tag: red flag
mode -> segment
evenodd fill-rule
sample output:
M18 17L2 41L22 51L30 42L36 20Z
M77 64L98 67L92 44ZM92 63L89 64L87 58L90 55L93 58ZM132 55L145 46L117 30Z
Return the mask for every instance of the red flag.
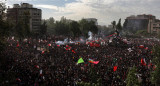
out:
M17 47L19 47L19 43L17 43Z
M48 46L51 46L51 44L48 44Z
M115 72L116 71L118 66L114 66L113 71Z
M73 53L77 53L73 50L72 51Z
M141 58L141 65L147 66L146 65L145 59Z
M39 69L39 66L37 65L34 66Z
M99 47L100 47L100 44L97 44L94 46Z
M144 45L140 45L139 48L144 48Z
M43 55L45 51L42 51L42 53Z
M21 82L21 79L20 78L16 78L17 81L20 82Z
M94 61L93 64L98 64L100 62L98 61Z
M64 49L69 50L72 48L70 46L66 45L66 48Z
M148 47L146 47L145 50L148 50Z
M57 47L60 47L60 45L57 45Z

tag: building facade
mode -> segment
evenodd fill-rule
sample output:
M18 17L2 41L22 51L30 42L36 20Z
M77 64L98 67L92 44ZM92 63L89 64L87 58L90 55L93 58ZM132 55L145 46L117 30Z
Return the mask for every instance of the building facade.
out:
M150 24L149 22L150 25L148 25L148 33L155 34L160 34L160 20L157 19L157 20L152 21L154 20L150 20Z
M124 23L124 27L123 28L130 31L135 32L138 30L147 30L148 28L149 21L150 19L154 20L155 18L155 16L149 15L142 14L144 15L139 15L135 16L133 15L129 17L126 18Z
M159 34L160 27L159 26L160 20L156 19L156 17L152 15L148 14L150 15L142 14L144 15L139 15L135 16L133 15L129 17L126 18L124 24L124 29L129 30L135 32L138 30L147 30L148 33L154 34L156 34L154 33Z
M41 9L35 8L30 4L26 3L21 3L23 4L18 5L20 4L15 4L14 3L13 8L9 8L8 6L7 13L6 17L7 15L7 20L14 24L15 25L16 25L20 22L22 22L26 20L28 20L28 24L29 24L30 31L36 31L40 29L41 21L42 17L42 13Z

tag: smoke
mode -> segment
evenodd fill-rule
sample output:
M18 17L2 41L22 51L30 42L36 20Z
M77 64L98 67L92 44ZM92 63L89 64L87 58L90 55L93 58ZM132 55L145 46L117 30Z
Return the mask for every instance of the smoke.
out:
M91 31L89 31L88 34L89 37L88 40L92 40L93 39L93 35Z

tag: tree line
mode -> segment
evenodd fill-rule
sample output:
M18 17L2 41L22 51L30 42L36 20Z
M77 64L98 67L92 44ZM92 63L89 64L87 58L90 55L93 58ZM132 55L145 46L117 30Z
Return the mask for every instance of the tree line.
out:
M61 35L68 36L77 37L82 36L86 37L88 36L88 32L90 31L95 34L99 33L98 32L98 28L96 24L95 24L96 22L92 21L88 22L86 19L82 19L78 21L71 20L69 19L64 18L66 17L61 17L60 21L54 21L56 20L52 17L48 18L50 19L44 20L41 22L46 23L47 27L47 33L57 35Z

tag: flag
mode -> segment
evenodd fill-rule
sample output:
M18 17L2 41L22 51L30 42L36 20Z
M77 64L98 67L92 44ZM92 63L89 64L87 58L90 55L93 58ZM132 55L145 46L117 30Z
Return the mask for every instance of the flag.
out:
M17 43L17 47L19 47L19 43Z
M146 47L145 50L148 50L148 47Z
M20 82L21 82L21 79L20 78L16 78L17 81Z
M93 47L100 47L100 44L92 43L90 43L90 46Z
M60 45L57 45L57 47L60 47Z
M100 61L95 61L91 59L89 59L89 62L94 64L98 64L99 62Z
M51 44L48 44L48 46L51 46Z
M45 51L42 51L42 53L43 55Z
M34 66L39 69L39 66L37 65Z
M141 65L142 65L146 66L146 62L144 58L141 58Z
M140 45L139 48L144 48L144 45Z
M113 71L115 72L116 71L118 66L114 66Z
M106 37L110 37L114 35L115 34L117 34L115 33L113 34L112 34Z
M98 64L100 62L98 61L94 61L93 64Z
M67 50L71 50L71 47L67 45L66 45L65 49Z
M92 63L93 63L94 60L93 59L89 59L89 62Z
M81 58L80 58L77 63L79 64L80 63L84 63L84 60Z
M77 53L73 50L72 51L73 53Z

